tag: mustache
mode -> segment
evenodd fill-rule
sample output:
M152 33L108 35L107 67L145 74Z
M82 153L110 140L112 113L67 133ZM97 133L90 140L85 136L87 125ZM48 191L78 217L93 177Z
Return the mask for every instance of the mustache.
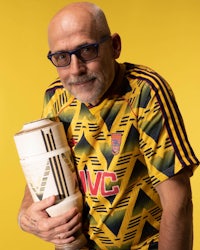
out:
M72 85L73 85L86 82L96 79L96 75L94 74L89 74L91 75L87 75L72 77L67 80L67 84Z

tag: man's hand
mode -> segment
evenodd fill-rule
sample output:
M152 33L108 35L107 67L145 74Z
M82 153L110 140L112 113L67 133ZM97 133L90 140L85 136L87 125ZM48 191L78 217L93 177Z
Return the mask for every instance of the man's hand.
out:
M49 207L53 205L55 201L55 197L52 196L48 198L41 201L32 203L29 207L25 209L21 209L19 217L19 223L22 229L27 232L35 235L46 241L51 242L55 244L60 245L72 242L76 238L73 236L81 227L81 214L76 207L63 214L59 216L54 217L50 217L45 210Z

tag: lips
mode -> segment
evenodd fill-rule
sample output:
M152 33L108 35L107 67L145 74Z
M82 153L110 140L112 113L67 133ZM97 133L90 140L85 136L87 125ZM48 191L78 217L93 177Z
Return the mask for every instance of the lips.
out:
M80 79L76 81L70 82L71 85L76 85L76 86L91 84L93 81L94 83L95 78L89 78L91 79L86 79L80 80Z

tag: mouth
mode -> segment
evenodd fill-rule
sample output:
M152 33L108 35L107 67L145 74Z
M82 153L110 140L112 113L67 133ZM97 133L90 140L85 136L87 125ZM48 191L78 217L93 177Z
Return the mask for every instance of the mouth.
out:
M85 79L81 80L81 79L70 83L70 85L76 86L80 86L91 85L95 80L95 78L91 78L89 79Z

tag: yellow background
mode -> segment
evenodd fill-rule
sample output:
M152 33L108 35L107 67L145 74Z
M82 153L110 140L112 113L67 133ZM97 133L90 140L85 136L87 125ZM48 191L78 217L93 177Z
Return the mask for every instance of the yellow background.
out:
M52 65L47 61L46 56L48 49L46 35L47 26L50 19L56 11L71 1L65 0L0 0L0 104L1 110L0 133L0 157L1 161L0 188L0 248L8 250L15 249L19 250L54 249L52 245L22 231L18 228L16 220L18 208L20 204L25 183L24 177L19 163L13 139L13 135L20 129L24 123L40 118L43 102L43 94L46 87L56 76L56 72ZM171 0L165 1L151 0L94 0L94 2L104 9L111 27L112 32L117 32L122 36L123 50L119 62L128 61L147 65L155 69L168 80L173 89L183 115L189 138L198 157L200 158L199 146L200 136L200 114L199 110L200 104L200 84L199 80L200 66L200 0ZM200 219L199 179L199 169L192 180L194 207L194 228L195 232L194 245L194 250L200 250L200 228L198 223Z

